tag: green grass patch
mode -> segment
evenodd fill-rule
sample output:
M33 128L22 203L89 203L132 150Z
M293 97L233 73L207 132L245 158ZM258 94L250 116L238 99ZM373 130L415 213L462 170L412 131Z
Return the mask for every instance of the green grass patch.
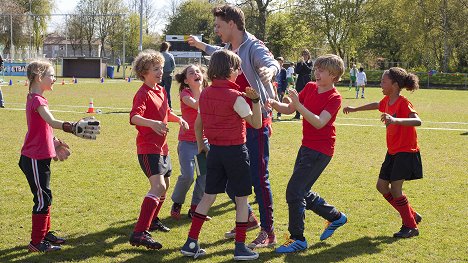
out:
M69 240L62 251L43 255L27 253L26 247L30 239L32 198L27 181L17 165L26 130L26 122L24 110L27 88L15 80L15 86L2 86L6 108L0 110L0 121L2 125L0 150L1 170L0 183L2 187L0 201L0 262L191 262L192 259L182 257L179 251L187 236L191 221L184 216L179 222L170 219L171 194L180 171L176 151L178 126L170 123L169 146L174 169L167 200L159 216L172 230L168 233L154 232L153 237L165 246L158 252L130 246L128 239L138 216L142 199L150 187L137 161L135 141L136 129L128 123L133 96L142 82L108 81L101 85L98 79L80 79L78 84L56 85L54 91L45 93L55 118L72 121L84 117L90 98L94 99L95 108L103 110L103 114L94 115L102 121L102 133L96 141L86 141L56 129L55 134L71 146L72 154L68 161L52 163L51 188L53 192L52 228ZM424 170L424 179L405 183L404 189L412 205L424 217L420 227L420 236L407 240L393 239L392 234L401 228L401 220L398 214L381 196L374 186L386 151L384 126L380 123L378 111L356 113L349 115L339 114L337 120L337 142L335 157L312 189L349 216L349 223L338 230L330 240L320 242L319 237L324 225L323 219L308 211L306 217L306 235L310 248L304 252L291 255L277 255L270 249L260 249L260 262L464 262L468 261L466 222L468 195L467 165L468 161L468 91L438 90L420 90L413 93L403 92L415 106L423 122L418 131ZM287 234L288 214L285 191L301 141L301 121L287 121L291 116L283 116L283 121L273 123L270 153L270 176L274 199L275 228L279 243L284 242L283 235ZM234 226L234 207L225 194L219 196L209 214L214 218L204 225L199 240L209 254L199 262L226 262L232 260L233 241L224 239L223 234ZM381 88L366 88L366 99L354 99L355 93L346 88L339 88L343 96L343 106L356 105L381 100ZM176 113L180 108L175 85L172 94ZM255 238L256 232L248 232L248 242ZM190 191L182 212L188 210ZM258 216L258 207L253 206Z

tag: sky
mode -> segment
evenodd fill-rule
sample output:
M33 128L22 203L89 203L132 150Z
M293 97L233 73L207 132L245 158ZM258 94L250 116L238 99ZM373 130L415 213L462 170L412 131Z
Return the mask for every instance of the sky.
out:
M55 10L51 13L59 14L63 14L72 13L76 6L79 0L55 0ZM64 21L64 16L52 16L52 20L49 26L48 31L52 31L59 26L60 28ZM150 0L153 4L153 5L157 7L156 10L162 9L167 6L171 0ZM161 33L165 25L165 21L162 21L162 23L159 23L154 30L155 31Z

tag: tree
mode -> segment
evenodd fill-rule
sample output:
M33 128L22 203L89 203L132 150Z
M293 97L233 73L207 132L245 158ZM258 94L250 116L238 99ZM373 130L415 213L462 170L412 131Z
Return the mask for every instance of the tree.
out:
M119 13L122 12L123 14L123 4L121 0L99 0L98 5L98 9L96 21L97 23L97 35L100 40L101 44L101 56L104 57L106 56L105 52L105 48L109 34L113 32L112 28L115 27L116 23L121 19Z
M98 10L98 0L80 0L77 6L77 12L83 14L81 18L82 22L83 30L83 38L87 41L89 54L90 56L92 53L92 43L96 33L96 17Z

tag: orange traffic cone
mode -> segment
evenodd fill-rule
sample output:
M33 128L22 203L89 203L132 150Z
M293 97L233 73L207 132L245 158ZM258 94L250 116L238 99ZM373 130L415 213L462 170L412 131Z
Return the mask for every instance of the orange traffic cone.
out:
M29 85L28 80L25 80L24 86L28 86Z
M94 111L94 107L93 100L91 97L90 101L87 113L95 113Z

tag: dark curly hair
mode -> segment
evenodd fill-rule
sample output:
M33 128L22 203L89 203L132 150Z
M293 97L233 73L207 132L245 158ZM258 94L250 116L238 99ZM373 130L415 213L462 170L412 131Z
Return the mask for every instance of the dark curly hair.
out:
M417 90L419 87L419 79L416 75L411 73L407 73L407 71L402 68L398 67L392 67L384 72L392 81L393 83L397 83L400 89L406 88L406 90L411 91Z

